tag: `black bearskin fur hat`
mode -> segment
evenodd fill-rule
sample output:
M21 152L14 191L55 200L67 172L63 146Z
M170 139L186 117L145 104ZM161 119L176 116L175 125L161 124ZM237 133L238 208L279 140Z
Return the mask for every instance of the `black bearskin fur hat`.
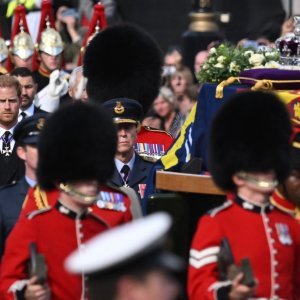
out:
M126 24L109 27L95 36L87 48L84 57L84 76L88 78L87 89L90 100L100 103L112 99L120 97L134 99L141 103L146 112L158 94L160 83L161 85L162 61L162 54L156 42L144 31L132 25Z
M274 170L279 181L284 180L289 171L289 141L291 133L291 126L288 113L285 106L274 94L261 92L243 92L235 95L223 105L217 113L213 121L210 134L209 147L209 168L214 180L219 187L225 190L234 191L235 187L231 177L239 171L252 172L264 172Z
M293 170L298 170L296 171L300 172L300 132L297 132L294 136L292 141L291 148L291 169Z
M116 149L117 139L115 127L111 118L104 109L95 105L79 102L62 107L51 115L47 121L40 136L38 144L39 160L37 170L38 183L45 189L53 189L57 184L80 180L97 180L101 183L105 182L110 178L113 173L114 167L114 157Z

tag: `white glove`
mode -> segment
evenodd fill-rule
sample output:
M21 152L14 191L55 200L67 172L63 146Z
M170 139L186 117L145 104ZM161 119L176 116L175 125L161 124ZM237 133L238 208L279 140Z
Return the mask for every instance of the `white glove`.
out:
M35 105L41 109L50 113L56 110L59 106L60 100L59 96L50 96L49 93L49 86L46 86L45 88L38 93L35 99Z
M60 97L66 94L68 90L68 83L66 79L61 77L60 71L58 70L54 70L50 75L49 83L49 87L48 92L50 96L55 97Z

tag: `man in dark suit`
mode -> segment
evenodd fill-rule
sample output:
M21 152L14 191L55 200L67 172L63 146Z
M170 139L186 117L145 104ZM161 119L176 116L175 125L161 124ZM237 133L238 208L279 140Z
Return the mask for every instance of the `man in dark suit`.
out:
M117 152L115 158L115 168L114 173L110 181L117 186L129 186L135 190L140 200L143 198L147 177L152 167L153 163L145 160L135 152L134 147L137 137L137 133L140 127L140 122L143 112L142 106L135 100L124 98L120 98L107 101L103 103L104 107L110 112L117 126L118 140Z
M0 78L0 171L0 186L12 183L13 181L18 180L24 175L24 163L17 157L15 143L12 133L13 135L14 128L17 123L19 110L21 103L21 88L19 82L13 76L1 75Z
M34 104L34 100L36 99L37 91L38 87L32 72L27 68L23 67L18 67L20 68L15 68L11 73L11 75L16 77L16 78L20 84L21 88L21 105L19 111L18 121L20 122L23 119L32 116L33 114L40 113L47 113L35 105Z
M13 136L16 142L16 150L18 157L25 162L25 176L19 181L9 185L5 186L0 189L0 257L3 255L5 243L7 237L17 221L29 187L34 187L36 184L36 171L38 155L37 152L37 145L38 137L44 125L46 114L40 113L27 118L20 122L15 128Z

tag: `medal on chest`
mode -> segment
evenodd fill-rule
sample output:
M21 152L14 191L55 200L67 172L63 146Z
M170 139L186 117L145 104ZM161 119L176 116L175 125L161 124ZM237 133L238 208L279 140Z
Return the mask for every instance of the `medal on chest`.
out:
M279 241L284 245L292 245L292 237L291 237L288 225L283 223L276 223L275 225Z

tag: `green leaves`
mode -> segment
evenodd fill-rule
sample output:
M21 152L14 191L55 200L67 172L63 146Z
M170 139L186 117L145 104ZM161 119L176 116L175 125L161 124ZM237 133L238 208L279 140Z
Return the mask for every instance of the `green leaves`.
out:
M230 44L226 43L221 45L217 48L211 48L207 60L203 65L200 72L196 76L199 82L202 83L207 82L218 83L232 76L238 76L240 72L246 69L255 68L266 67L271 68L278 67L279 53L275 49L261 50L256 50L253 48L237 48Z

